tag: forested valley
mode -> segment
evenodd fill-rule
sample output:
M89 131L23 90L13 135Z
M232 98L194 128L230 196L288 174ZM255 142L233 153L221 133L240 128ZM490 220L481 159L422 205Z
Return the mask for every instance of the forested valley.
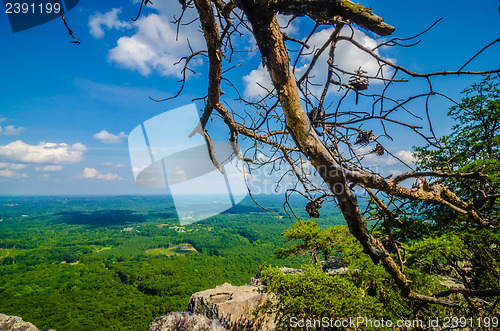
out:
M173 204L168 196L122 196L112 197L0 197L0 313L21 316L42 329L71 330L144 330L153 319L169 312L186 310L190 294L228 282L234 285L246 284L264 264L293 266L298 267L304 262L303 258L280 260L272 254L285 243L281 233L294 224L287 214L268 212L259 208L251 201L246 201L225 213L204 221L184 226L179 225ZM326 208L319 223L326 228L340 222L339 214ZM266 206L280 208L282 201L281 196L262 197ZM305 217L303 203L298 199L296 213Z

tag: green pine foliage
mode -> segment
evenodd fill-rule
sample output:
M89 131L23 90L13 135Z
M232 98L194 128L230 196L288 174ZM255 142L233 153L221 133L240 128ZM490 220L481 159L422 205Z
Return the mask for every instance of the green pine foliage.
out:
M273 294L273 298L258 313L277 313L280 321L280 329L285 330L289 328L292 317L304 320L321 320L324 316L336 320L348 320L349 318L366 317L376 320L390 320L395 323L400 320L419 319L426 320L434 317L445 316L448 310L438 306L432 311L428 310L417 312L418 303L402 299L400 294L390 275L379 265L374 265L371 259L362 252L362 247L350 233L345 226L339 226L322 229L317 226L317 222L311 221L298 221L291 229L284 232L285 237L294 238L297 230L310 229L319 237L330 235L332 239L329 258L335 260L337 265L345 265L350 266L341 272L327 270L319 264L309 264L303 266L303 273L285 274L277 267L267 267L262 271L266 286L265 291ZM415 289L427 295L441 291L445 289L436 278L424 273L418 268L405 270ZM304 241L291 247L305 247ZM380 327L366 327L362 330L381 329ZM320 327L313 328L314 330L329 329ZM301 239L309 237L303 234ZM394 330L392 326L385 330ZM281 254L287 250L280 250Z

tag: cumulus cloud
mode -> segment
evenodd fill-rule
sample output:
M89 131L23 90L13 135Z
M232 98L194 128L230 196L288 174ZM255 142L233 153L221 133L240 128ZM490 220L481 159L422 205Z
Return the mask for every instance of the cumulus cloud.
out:
M379 70L379 66L376 60L347 41L342 40L337 43L335 51L335 66L341 69L352 73L360 67L371 76L380 76ZM245 84L245 97L252 99L261 97L265 94L265 90L258 85L267 87L271 86L269 75L264 67L260 66L242 78ZM320 93L324 84L328 70L328 66L327 62L329 55L328 48L322 54L317 61L315 66L309 74L310 81L318 86L311 85L309 86L313 93ZM319 49L328 39L334 30L334 27L319 31L313 34L309 40L308 43L312 49ZM377 41L371 38L358 29L354 28L354 40L369 49L373 48L377 45ZM297 77L301 77L306 71L314 56L315 52L312 51L307 54L303 55L299 63L295 73ZM348 82L349 77L345 75L340 74L344 83ZM350 34L350 30L345 30L342 35ZM386 69L384 76L389 75ZM283 26L287 21L283 19ZM380 55L376 49L375 54ZM378 82L373 79L372 83Z
M115 134L110 133L105 130L103 130L98 133L94 134L93 137L94 138L101 141L103 143L120 143L128 136L123 132L121 132L115 135Z
M182 27L177 38L176 27L166 18L157 14L149 14L138 19L133 25L135 29L135 34L129 37L128 36L120 38L117 42L117 46L109 51L109 56L110 60L126 68L137 71L141 74L145 76L149 75L152 71L156 71L165 76L170 76L181 77L181 65L174 65L183 56L191 54L187 41L189 39L190 44L194 50L200 49L203 44L203 38L201 34L198 30L198 24L192 24ZM193 67L202 62L196 58L190 62L190 66Z
M6 119L8 118L0 116L0 123L8 120Z
M379 65L375 59L368 54L360 50L349 42L341 39L337 44L335 50L335 60L334 65L341 69L349 72L353 72L359 68L367 72L367 75L374 76L380 76L379 69ZM318 78L314 82L322 83L323 85L328 69L327 61L329 56L328 48L320 56L314 69L310 72L309 76ZM308 42L308 44L315 49L320 49L334 31L334 27L333 27L314 33ZM353 39L360 44L369 49L374 49L377 45L377 41L370 37L360 30L354 28ZM297 70L299 75L305 72L311 61L314 56L314 52L312 52L302 58L301 63L304 65ZM350 30L344 29L340 35L350 36ZM341 75L341 78L347 80L349 77ZM375 50L375 54L380 56L378 50Z
M0 177L7 178L24 178L29 176L27 174L18 172L18 170L21 170L27 167L27 165L23 164L0 162Z
M28 177L27 174L23 173L16 172L9 169L4 169L0 170L0 177L9 178L24 178Z
M101 174L97 169L91 168L85 168L83 172L82 178L91 179L96 179L108 181L117 180L123 180L123 179L120 175L116 174L106 173L108 174Z
M118 30L129 29L133 27L128 21L122 21L118 19L118 14L121 13L122 8L115 8L110 11L106 13L97 13L90 16L88 25L90 29L90 34L99 39L105 36L105 32L103 27L109 30L115 29Z
M80 143L77 143L71 146L64 143L51 143L41 142L37 145L29 145L20 140L18 140L0 147L0 158L11 162L32 163L66 164L77 163L83 160L83 153L87 150L86 146Z
M102 163L102 165L112 167L118 168L122 168L125 166L122 164L116 164L109 162L104 162L106 163Z
M283 32L287 34L288 35L293 35L299 33L298 20L294 20L290 22L290 20L294 17L291 15L287 15L279 14L277 15L276 15L278 23Z
M366 146L362 146L355 149L355 153L365 161L371 164L376 164L382 166L392 166L397 164L402 165L398 158L405 163L409 165L414 164L415 160L411 151L402 150L394 154L398 159L394 158L393 156L386 154L382 156L379 156L374 153L371 153L373 146L370 145Z
M47 166L39 167L35 167L35 170L38 171L55 172L63 170L63 166L61 165L45 165Z
M20 135L21 132L25 130L25 128L23 127L17 127L17 128L12 125L9 125L4 127L0 126L0 135L15 136L16 136ZM5 118L2 119L6 120Z
M71 146L72 149L76 151L80 151L84 152L88 150L86 146L83 144L79 142L76 143Z
M411 151L407 151L403 150L396 153L396 155L397 157L406 163L414 163L416 159L414 157L412 152Z
M27 165L25 164L10 163L4 162L0 162L0 169L20 170L21 170L27 167Z
M244 96L249 99L261 98L267 95L271 91L273 90L273 85L270 78L266 68L260 65L258 69L253 70L247 75L243 77L243 81L245 85Z

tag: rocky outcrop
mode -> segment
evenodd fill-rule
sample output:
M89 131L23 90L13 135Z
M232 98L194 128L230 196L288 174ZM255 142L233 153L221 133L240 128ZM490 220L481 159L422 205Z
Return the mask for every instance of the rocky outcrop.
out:
M150 326L149 331L186 330L218 330L220 329L201 328L205 326L202 326L198 329L191 327L191 329L174 328L170 325L185 325L181 323L189 325L190 321L199 321L200 325L204 325L205 321L209 321L215 325L220 325L221 330L242 331L267 331L276 330L276 314L262 314L257 318L254 314L257 308L261 307L271 298L270 294L265 293L261 290L265 287L260 271L255 278L252 277L249 284L241 286L234 286L228 283L223 284L215 288L195 293L191 296L188 307L190 312L172 313L156 319ZM285 274L302 274L303 270L283 267L280 270ZM181 321L184 317L187 321Z
M254 310L263 305L269 299L269 295L260 291L263 287L256 285L231 286L228 282L215 288L195 293L191 297L189 303L189 310L196 314L200 314L212 319L220 321L223 326L231 330L275 330L274 316L269 316L256 318L253 314Z
M37 328L32 324L28 322L24 322L20 317L13 316L9 316L4 314L0 314L0 331L39 331L39 329Z
M274 315L269 315L257 318L253 315L254 310L267 302L269 295L260 291L261 288L260 281L256 281L257 286L249 284L241 286L233 286L228 283L223 284L215 288L195 293L191 296L188 307L189 312L180 312L172 313L156 319L155 321L151 323L148 331L193 330L198 330L217 331L221 330L242 331L266 331L275 330Z
M222 331L226 331L227 329L223 327L218 320L212 320L204 316L187 312L175 312L155 319L150 325L148 331Z

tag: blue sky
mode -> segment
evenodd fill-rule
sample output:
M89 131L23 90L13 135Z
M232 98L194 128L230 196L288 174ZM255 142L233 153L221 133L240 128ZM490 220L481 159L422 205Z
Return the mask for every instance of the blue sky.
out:
M195 26L184 27L176 44L174 28L167 23L181 9L177 0L156 1L154 6L143 11L141 19L135 23L129 19L136 16L138 8L137 0L107 1L82 0L67 16L68 23L82 42L79 46L69 43L70 38L60 19L17 33L12 33L5 13L0 13L0 41L2 48L0 90L0 195L84 194L139 194L160 192L139 187L135 184L128 153L127 136L136 126L148 119L171 109L188 104L194 98L206 94L206 65L200 61L196 67L197 74L191 76L184 92L179 98L163 103L152 102L148 97L163 98L174 95L180 86L176 83L180 69L171 64L187 52L185 41L187 37L195 49L203 48L203 39ZM394 36L407 37L422 31L440 17L445 18L423 38L418 47L382 50L381 55L413 70L424 72L458 68L482 47L499 37L500 18L497 0L486 0L478 2L445 0L441 1L360 1L397 28ZM238 82L249 97L258 92L254 81L265 78L265 71L259 68L260 56L246 56L245 65L231 72L230 78ZM467 68L471 70L499 68L500 47L497 43L480 56ZM436 79L434 86L458 99L460 91L474 81L470 77L462 76L457 79ZM448 133L452 124L445 116L450 103L435 101L432 114L438 134ZM398 138L388 144L392 152L403 155L422 142L394 129ZM290 34L299 38L309 23L301 22L291 27ZM211 124L211 132L226 132L218 124ZM251 39L244 35L240 45L251 44ZM396 171L400 165L384 164ZM367 41L377 37L366 32Z

